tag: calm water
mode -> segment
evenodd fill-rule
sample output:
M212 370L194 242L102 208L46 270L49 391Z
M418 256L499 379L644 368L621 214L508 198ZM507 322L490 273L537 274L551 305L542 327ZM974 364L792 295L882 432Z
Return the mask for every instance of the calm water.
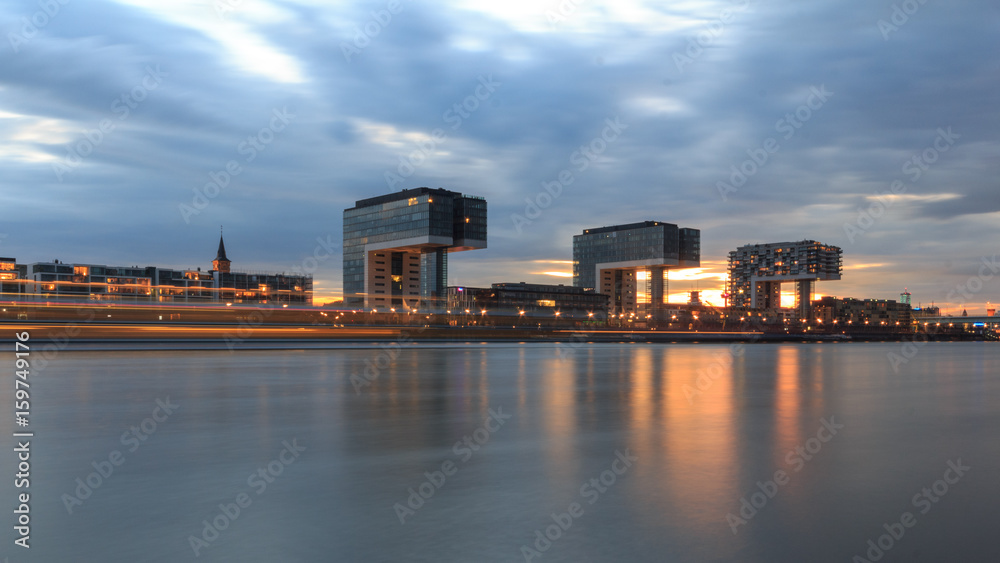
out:
M926 344L895 372L888 354L902 354L901 344L753 344L734 358L728 345L423 345L402 350L394 360L378 348L297 351L189 352L64 352L33 378L31 551L14 547L9 508L2 556L19 561L604 561L852 561L880 542L886 550L880 561L999 561L997 505L1000 500L1000 346L989 343ZM10 432L5 432L1 465L7 480L15 471ZM2 385L0 403L9 412L13 385ZM14 490L8 480L2 505L14 507ZM372 382L356 389L367 369Z

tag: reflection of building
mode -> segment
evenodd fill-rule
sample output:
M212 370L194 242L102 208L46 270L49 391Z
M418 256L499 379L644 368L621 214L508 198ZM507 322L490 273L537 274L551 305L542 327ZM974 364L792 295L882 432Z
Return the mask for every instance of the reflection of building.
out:
M563 285L531 284L521 283L495 283L489 288L448 287L448 308L453 311L463 311L467 309L479 313L485 309L489 313L517 316L523 314L529 316L558 316L562 318L591 319L602 320L607 318L608 296L589 289Z
M259 272L231 272L221 236L219 251L212 271L188 270L138 266L124 267L89 264L67 264L59 261L35 263L27 265L14 265L14 259L0 258L0 286L5 298L17 293L25 298L59 299L124 302L143 301L168 302L212 302L298 304L312 304L312 276L291 275Z
M700 267L700 230L679 227L674 224L652 221L637 223L584 230L582 234L573 237L574 268L574 286L581 288L592 288L610 297L609 313L614 314L661 315L668 290L666 271L671 268Z
M847 298L840 299L835 297L826 296L813 303L813 316L827 325L836 325L838 329L846 331L911 331L912 314L910 305L890 300L859 299Z
M355 207L345 210L343 216L344 240L343 268L344 302L346 306L415 308L422 302L435 306L445 298L447 282L447 258L449 252L487 248L487 208L485 199L446 190L423 187L357 201Z
M747 245L729 253L729 297L731 306L759 310L780 308L781 283L797 282L797 304L799 317L808 319L814 280L840 280L842 271L841 248L809 240L790 242Z

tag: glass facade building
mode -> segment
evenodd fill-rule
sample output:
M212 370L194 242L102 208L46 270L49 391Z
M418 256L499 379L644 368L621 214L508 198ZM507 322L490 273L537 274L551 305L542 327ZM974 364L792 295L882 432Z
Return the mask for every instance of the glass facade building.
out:
M422 187L357 201L355 207L344 210L343 217L344 240L343 267L344 305L368 308L416 308L422 302L434 305L446 296L448 252L486 248L487 230L487 205L483 198L441 189Z
M700 230L680 227L674 224L655 221L647 221L638 223L589 229L573 237L574 275L574 286L584 288L592 288L609 296L611 314L634 314L644 312L651 315L660 311L667 293L666 269L700 267ZM649 288L642 292L639 283L643 278L649 283ZM648 304L647 311L642 311L642 304Z

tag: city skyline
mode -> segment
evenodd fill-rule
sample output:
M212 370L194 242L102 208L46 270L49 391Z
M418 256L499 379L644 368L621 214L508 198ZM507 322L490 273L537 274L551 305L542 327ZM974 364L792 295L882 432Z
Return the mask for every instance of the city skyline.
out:
M63 5L49 15L32 2L0 8L5 43L0 60L0 165L5 169L0 195L9 213L0 227L0 254L26 262L53 260L108 264L154 263L177 268L205 267L220 223L246 269L288 271L313 264L317 304L341 297L342 211L360 199L422 186L484 196L490 203L490 247L452 261L448 285L486 286L501 281L572 284L572 237L583 229L653 220L696 226L702 231L702 268L671 271L671 302L698 288L708 302L721 306L728 252L746 244L812 239L844 248L844 278L815 295L894 299L907 287L915 305L936 303L952 314L1000 301L1000 274L994 242L1000 234L1000 202L995 194L998 113L991 100L998 81L991 30L997 19L988 2L922 3L912 13L895 13L893 2L815 3L805 6L736 1L701 2L662 9L653 4L517 3L484 8L460 1L435 4L373 2L333 8L310 2L191 2L166 5L127 0Z

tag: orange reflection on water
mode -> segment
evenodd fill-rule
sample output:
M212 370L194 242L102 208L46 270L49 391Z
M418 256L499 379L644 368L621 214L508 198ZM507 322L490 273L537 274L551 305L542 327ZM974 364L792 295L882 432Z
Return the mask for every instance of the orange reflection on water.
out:
M654 399L652 386L654 375L653 350L647 346L631 351L629 370L623 384L627 386L628 392L627 412L628 416L630 433L630 445L637 450L646 451L655 451L655 444L654 425L656 424ZM655 375L659 378L660 374Z
M574 438L577 434L576 392L575 385L576 358L574 354L554 354L553 358L543 362L541 388L543 416L542 428L545 435L546 450L545 454L550 482L559 483L571 483L577 480L576 470L578 462L574 447Z
M775 434L773 455L775 468L785 468L785 456L803 441L800 422L802 394L800 387L800 347L793 345L783 345L777 351L775 380L774 413L774 430Z
M665 404L662 449L665 455L661 466L666 468L660 479L670 506L688 506L685 517L692 533L714 539L720 531L729 531L719 525L740 495L737 488L739 449L736 415L738 398L734 396L733 359L727 347L720 347L709 356L703 346L670 349L664 355L662 373L664 377L663 392Z

